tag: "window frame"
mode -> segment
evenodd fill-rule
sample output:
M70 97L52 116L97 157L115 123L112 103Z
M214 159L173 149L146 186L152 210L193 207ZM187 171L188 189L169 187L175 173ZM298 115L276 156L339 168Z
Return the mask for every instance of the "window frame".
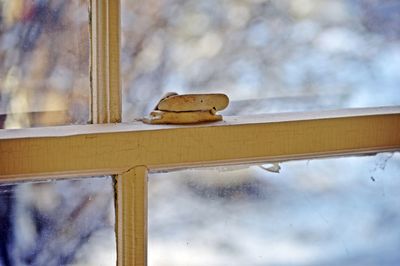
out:
M115 179L117 248L117 265L147 265L147 174L152 171L171 170L214 165L247 164L350 155L357 155L400 150L400 107L363 108L332 111L271 114L252 116L224 117L224 121L216 123L184 126L174 125L146 125L139 122L121 123L120 42L120 1L102 0L90 0L90 15L91 65L90 69L91 89L91 124L8 130L0 130L0 182L12 182L20 180L39 180L51 177L64 178L99 175L112 175Z

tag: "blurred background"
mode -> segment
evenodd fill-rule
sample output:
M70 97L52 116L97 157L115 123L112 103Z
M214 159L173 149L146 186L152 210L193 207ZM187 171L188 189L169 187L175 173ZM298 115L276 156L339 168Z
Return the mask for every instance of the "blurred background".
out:
M260 113L394 105L400 105L400 3L396 0L208 0L122 0L122 51L121 55L123 94L123 120L129 122L148 113L157 101L166 91L175 91L179 93L200 92L222 92L228 94L233 102L225 114L251 114ZM89 47L88 2L84 0L0 0L0 128L11 128L78 123L87 123L89 116Z
M115 216L113 182L112 177L93 177L71 180L63 180L39 182L29 182L17 184L8 184L0 183L0 265L50 265L116 265Z
M232 265L317 266L321 265L334 266L354 266L399 265L400 255L398 251L400 247L400 153L383 153L375 156L320 159L280 163L280 174L268 171L259 166L243 166L196 169L167 173L157 173L149 176L149 265L165 266L176 265Z
M400 2L396 0L167 0L122 0L121 60L123 99L123 121L129 122L148 113L164 93L225 92L233 100L224 114L230 115L396 105L400 104ZM374 157L332 159L282 164L282 173L274 174L258 167L225 169L154 174L150 177L149 196L149 265L398 265L400 260L395 251L399 249L397 181L400 163L398 154L384 154ZM87 124L89 117L89 49L88 0L0 0L0 128L17 128L71 124ZM0 265L115 265L115 248L112 179L108 176L75 181L55 181L42 183L0 184Z
M0 128L14 128L79 123L87 123L89 115L89 45L88 4L86 0L75 0L71 1L57 0L0 0Z
M275 0L165 0L122 0L122 72L124 100L124 119L129 122L136 116L147 114L154 107L154 103L167 91L182 93L195 92L224 92L234 101L224 114L250 114L261 113L391 105L400 105L400 2L396 0Z

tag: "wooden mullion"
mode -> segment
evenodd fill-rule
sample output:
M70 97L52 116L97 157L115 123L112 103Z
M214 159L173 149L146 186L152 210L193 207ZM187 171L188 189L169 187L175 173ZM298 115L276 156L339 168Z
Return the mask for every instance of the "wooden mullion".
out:
M121 32L120 27L121 27L120 6L120 0L110 0L108 7L108 55L109 75L108 84L110 93L109 96L109 108L110 112L109 119L110 123L117 123L121 122L122 118L122 96L121 87L120 64L120 36Z
M187 126L145 125L140 122L129 124L88 125L64 126L49 128L38 128L0 131L0 180L9 180L71 176L80 175L117 174L137 165L144 165L152 170L159 170L185 168L201 166L269 162L332 156L353 155L400 150L400 108L363 109L342 111L311 112L300 114L277 114L243 118L239 117L225 117L225 121L209 124Z
M117 266L142 266L147 264L147 168L143 166L137 166L124 173L117 176L116 179L116 199L117 203L116 214L117 220L116 224L117 228Z
M258 163L331 156L351 155L400 150L400 107L391 108L347 110L297 114L279 114L249 117L225 117L225 121L209 124L183 126L145 125L140 122L128 124L83 125L7 130L0 130L0 181L37 180L66 177L102 175L116 175L117 245L118 265L146 265L147 229L147 170L157 170L228 164Z
M91 67L90 71L91 75L91 122L95 124L108 123L116 123L121 122L121 112L122 108L120 78L120 0L91 0L90 4L91 40Z
M120 0L90 0L90 21L91 59L90 63L91 99L91 124L119 123L122 119L121 114L122 106L120 82ZM136 238L139 233L135 228L139 223L139 211L147 211L146 205L141 208L137 206L139 202L145 203L144 195L147 195L147 187L141 186L143 193L139 193L139 179L137 181L135 176L141 176L137 178L148 178L146 174L141 168L136 168L124 174L114 175L118 172L112 172L116 185L115 189L116 211L116 220L118 265L145 265L144 259L142 264L133 262L137 260L135 251L141 243L132 243ZM141 234L148 233L141 229ZM144 219L144 215L140 215L141 219ZM129 227L133 224L133 228Z

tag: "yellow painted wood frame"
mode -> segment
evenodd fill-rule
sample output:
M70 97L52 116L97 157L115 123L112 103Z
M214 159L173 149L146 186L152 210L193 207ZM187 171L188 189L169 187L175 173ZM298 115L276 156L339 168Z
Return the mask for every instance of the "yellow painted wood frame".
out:
M94 124L113 123L117 123L122 121L122 94L121 90L120 69L120 0L89 0L90 10L90 85L91 90L90 105L90 123ZM128 255L128 251L124 251L124 247L131 247L124 244L129 237L122 237L126 234L134 239L134 235L139 234L138 232L132 233L128 227L133 219L126 218L126 213L131 213L133 207L130 203L128 195L136 195L135 201L147 202L143 193L139 196L135 194L134 182L128 182L130 175L125 175L113 175L114 181L118 184L115 188L116 200L116 221L118 260L118 265L132 265L134 264L124 259L123 254ZM135 263L134 265L143 265L140 263ZM141 257L145 257L143 251Z
M117 176L116 181L116 193L117 225L117 245L118 249L117 260L119 265L147 265L147 168L144 166L137 166Z
M279 114L248 117L227 117L221 122L188 126L146 125L139 122L123 124L83 125L22 129L0 130L0 180L8 180L72 176L79 175L101 175L120 174L142 164L153 171L209 165L268 162L331 156L370 153L400 149L400 107L395 107L333 111Z
M91 49L90 65L91 103L91 122L95 124L98 123L114 123L121 122L121 111L120 64L120 0L90 0L90 31Z
M152 171L213 165L261 163L331 156L353 155L400 150L400 107L387 107L316 112L276 114L242 117L226 117L224 121L215 123L185 126L159 125L146 125L141 123L81 125L39 128L0 130L0 181L31 180L80 176L107 175L116 175L118 265L146 265L147 213L147 170Z
M185 126L145 125L140 122L121 124L121 98L119 57L120 53L120 0L90 0L91 16L91 122L98 125L81 125L11 130L0 130L0 182L83 176L104 175L115 175L117 222L117 233L118 265L146 265L147 231L147 171L153 171L214 165L259 163L332 156L353 155L400 150L400 107L374 108L318 112L275 114L243 117L226 117L224 121L215 123Z

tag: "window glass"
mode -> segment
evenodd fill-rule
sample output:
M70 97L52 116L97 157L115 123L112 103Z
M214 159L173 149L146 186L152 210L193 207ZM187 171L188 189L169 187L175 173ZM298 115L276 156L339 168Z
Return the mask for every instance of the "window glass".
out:
M95 177L82 179L49 181L37 183L30 182L13 184L0 183L0 265L116 265L115 213L114 208L113 182L111 177Z
M249 114L273 112L395 105L400 105L400 18L400 2L396 0L377 1L341 0L248 0L240 1L188 0L182 1L176 0L162 1L122 0L122 73L124 101L124 119L128 121L148 113L165 92L190 93L201 93L220 92L228 94L232 101L258 99L254 101L233 102L224 114Z
M268 165L245 167L236 166L211 169L201 169L151 174L149 178L149 265L397 265L400 260L399 248L400 220L400 153L383 153L375 156L320 159L280 163L279 165Z
M84 123L88 122L89 106L89 45L88 2L84 0L2 0L0 4L0 128L15 128L76 123Z

